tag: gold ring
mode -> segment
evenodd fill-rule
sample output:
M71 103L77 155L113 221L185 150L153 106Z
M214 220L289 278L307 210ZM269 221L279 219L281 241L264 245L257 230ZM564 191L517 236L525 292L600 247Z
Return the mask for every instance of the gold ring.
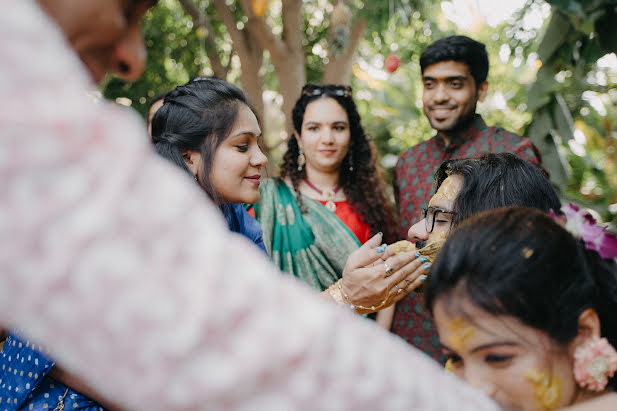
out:
M386 262L384 262L385 270L386 278L394 272L394 269L389 266Z

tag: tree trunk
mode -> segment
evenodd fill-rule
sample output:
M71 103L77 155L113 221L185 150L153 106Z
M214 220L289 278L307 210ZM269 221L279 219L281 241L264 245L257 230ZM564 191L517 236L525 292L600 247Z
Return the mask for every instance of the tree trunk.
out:
M302 29L303 24L302 13L302 0L284 0L282 4L282 11L283 29L281 37L275 36L263 17L255 15L252 9L250 0L242 0L241 3L244 11L248 18L246 29L259 43L263 49L268 50L279 80L280 91L283 98L282 110L285 117L286 132L290 133L294 130L291 115L291 111L299 95L301 88L306 81L306 73L302 40L303 36Z
M297 55L290 55L286 58L282 58L276 62L273 57L273 63L279 78L279 84L280 90L283 100L282 109L286 119L285 126L289 137L294 131L292 115L292 110L297 100L300 96L301 88L306 82L306 74L304 58L304 53Z
M242 87L249 96L257 112L260 119L264 119L263 91L264 81L261 71L263 60L263 48L251 32L247 25L242 31L237 28L235 18L224 0L212 0L218 15L226 27L229 34L232 40L233 47L240 60L241 68L241 79ZM269 155L267 148L263 148L267 151L263 154ZM265 127L262 120L262 128L266 128Z
M357 20L350 33L349 43L344 53L331 55L329 57L328 62L325 66L322 78L322 83L327 84L341 84L348 85L351 79L353 59L355 55L359 42L362 37L366 24L365 20Z

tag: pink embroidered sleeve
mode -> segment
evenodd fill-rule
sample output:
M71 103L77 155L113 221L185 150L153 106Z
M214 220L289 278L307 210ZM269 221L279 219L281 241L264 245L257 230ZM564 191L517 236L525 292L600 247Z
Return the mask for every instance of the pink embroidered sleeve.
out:
M32 0L1 1L3 12L0 16L0 87L4 102L0 115L0 317L3 324L18 325L51 350L52 356L114 401L135 410L258 409L361 409L496 410L492 403L439 368L435 363L370 323L326 301L292 279L282 277L260 252L247 240L228 232L221 215L190 179L156 157L150 149L142 122L126 110L106 103L94 104L83 92L89 86L79 61L68 51L60 35Z

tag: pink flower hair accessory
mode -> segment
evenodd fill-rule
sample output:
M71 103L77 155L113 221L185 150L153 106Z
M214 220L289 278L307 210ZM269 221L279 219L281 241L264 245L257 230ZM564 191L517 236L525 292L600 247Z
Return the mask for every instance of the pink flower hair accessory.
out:
M609 259L614 259L617 263L617 236L607 231L605 227L597 225L596 221L588 211L582 209L574 203L570 203L567 205L563 206L561 210L565 215L557 216L552 209L551 214L553 219L563 225L565 229L571 233L575 238L583 240L587 249L594 250L599 253L602 258Z
M593 337L584 344L576 348L574 355L574 377L579 386L594 391L603 391L608 383L608 379L612 377L617 370L617 352L606 338Z

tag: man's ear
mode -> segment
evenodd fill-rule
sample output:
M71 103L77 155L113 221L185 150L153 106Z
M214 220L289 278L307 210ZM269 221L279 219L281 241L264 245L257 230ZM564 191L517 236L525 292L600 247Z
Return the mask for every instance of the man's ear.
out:
M190 150L182 150L182 156L187 166L193 175L196 177L198 176L198 172L201 165L201 156L199 152Z
M477 100L481 102L483 102L485 99L487 92L489 84L487 81L484 81L479 87L477 93Z
M599 317L597 313L594 309L590 308L584 311L579 315L578 324L578 333L570 345L571 352L573 353L577 346L581 346L586 343L590 339L595 337L599 338L601 335L601 325Z

